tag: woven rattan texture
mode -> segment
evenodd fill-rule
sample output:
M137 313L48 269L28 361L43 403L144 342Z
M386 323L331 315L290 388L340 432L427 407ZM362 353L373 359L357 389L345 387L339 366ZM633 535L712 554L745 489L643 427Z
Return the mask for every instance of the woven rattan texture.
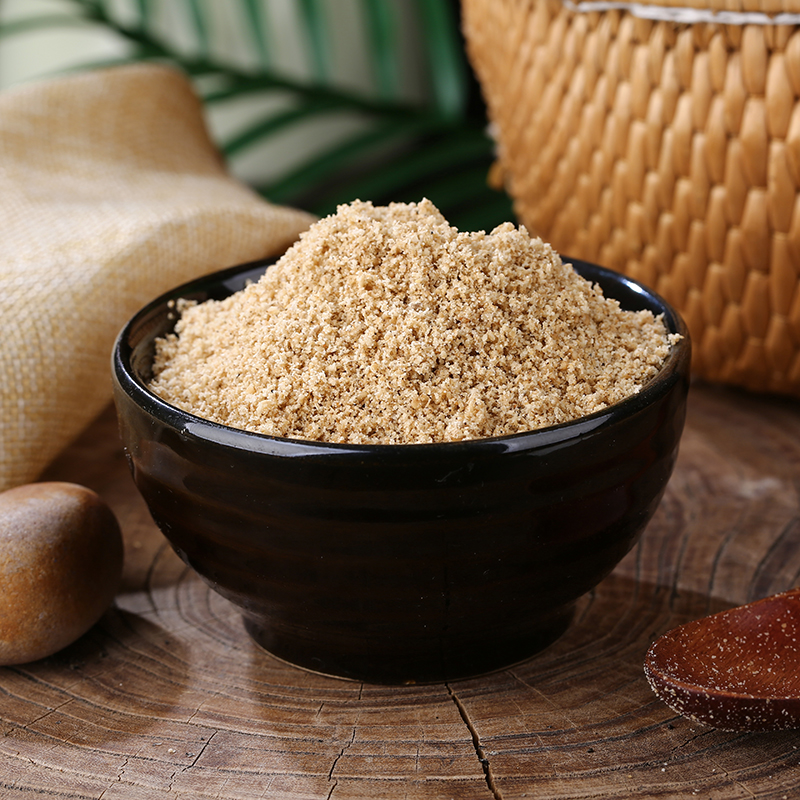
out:
M166 289L209 271L281 252L311 223L310 215L268 204L228 175L206 131L202 108L185 77L165 67L139 65L85 74L10 90L0 96L0 227L4 233L0 257L0 490L29 481L104 408L111 398L110 357L115 335L133 312Z
M649 21L620 10L575 14L556 0L462 0L469 55L484 90L498 141L500 166L520 221L567 256L593 261L629 274L659 291L684 314L693 338L695 372L707 379L800 397L800 31L793 26L689 24Z

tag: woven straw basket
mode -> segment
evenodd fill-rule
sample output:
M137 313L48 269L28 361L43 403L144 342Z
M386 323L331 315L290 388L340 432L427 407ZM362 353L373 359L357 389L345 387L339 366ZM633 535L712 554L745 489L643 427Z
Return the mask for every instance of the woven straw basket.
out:
M587 259L630 275L660 292L683 313L693 337L695 373L705 378L755 390L800 396L800 5L800 0L712 0L693 9L675 4L571 2L558 0L462 0L467 51L483 89L498 142L498 163L520 222L567 257Z

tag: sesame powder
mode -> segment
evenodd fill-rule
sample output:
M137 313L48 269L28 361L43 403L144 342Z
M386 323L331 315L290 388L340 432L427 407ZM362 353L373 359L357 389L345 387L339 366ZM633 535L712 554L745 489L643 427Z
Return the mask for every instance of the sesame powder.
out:
M463 233L452 227L429 200L379 207L357 200L314 224L259 281L223 300L178 304L181 315L172 333L157 341L151 389L165 400L196 415L227 426L275 436L346 443L430 443L507 435L565 422L600 410L636 393L660 368L676 336L668 334L662 320L648 311L628 312L565 264L551 247L508 222L490 232Z

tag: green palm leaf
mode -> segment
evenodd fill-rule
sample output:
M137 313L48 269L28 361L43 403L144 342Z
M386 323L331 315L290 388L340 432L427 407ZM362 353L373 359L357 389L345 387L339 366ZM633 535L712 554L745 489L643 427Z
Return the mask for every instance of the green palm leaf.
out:
M52 14L9 20L0 25L0 38L6 38L35 31L74 27L85 27L96 22L90 15L65 14Z
M201 0L187 0L194 31L199 45L200 52L207 53L209 49L210 41L210 36L205 17Z
M331 58L326 9L327 5L324 0L299 0L299 4L307 38L310 44L309 53L312 62L314 79L319 83L323 83L330 72Z
M261 0L243 0L242 5L242 13L247 22L250 31L259 57L259 61L262 69L269 69L271 65L271 60L270 49L267 38L264 34L265 23L264 6Z
M452 4L444 0L417 0L422 30L425 34L431 76L438 108L447 116L459 118L463 116L467 97L466 86L465 66L460 44L457 37L457 21L452 10Z
M361 0L361 12L368 30L370 54L378 95L384 99L396 96L400 84L399 67L399 42L396 33L398 22L396 14L391 3L379 2L372 0Z

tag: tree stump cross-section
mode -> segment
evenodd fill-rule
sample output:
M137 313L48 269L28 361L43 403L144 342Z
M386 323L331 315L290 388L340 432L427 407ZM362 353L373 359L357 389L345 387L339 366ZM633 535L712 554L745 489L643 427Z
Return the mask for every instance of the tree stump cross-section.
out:
M676 470L658 511L641 540L610 577L580 601L576 619L563 638L532 659L490 675L444 684L397 687L369 685L313 674L284 663L264 652L247 637L239 613L179 560L150 519L128 473L110 407L48 470L42 479L75 481L97 490L116 512L126 538L126 562L122 588L114 605L88 634L55 656L29 665L0 668L0 797L246 800L252 798L512 800L518 798L791 798L800 796L800 733L728 734L679 717L653 695L642 672L643 657L653 639L683 622L800 584L800 408L795 400L760 397L700 384L691 387L687 425Z

